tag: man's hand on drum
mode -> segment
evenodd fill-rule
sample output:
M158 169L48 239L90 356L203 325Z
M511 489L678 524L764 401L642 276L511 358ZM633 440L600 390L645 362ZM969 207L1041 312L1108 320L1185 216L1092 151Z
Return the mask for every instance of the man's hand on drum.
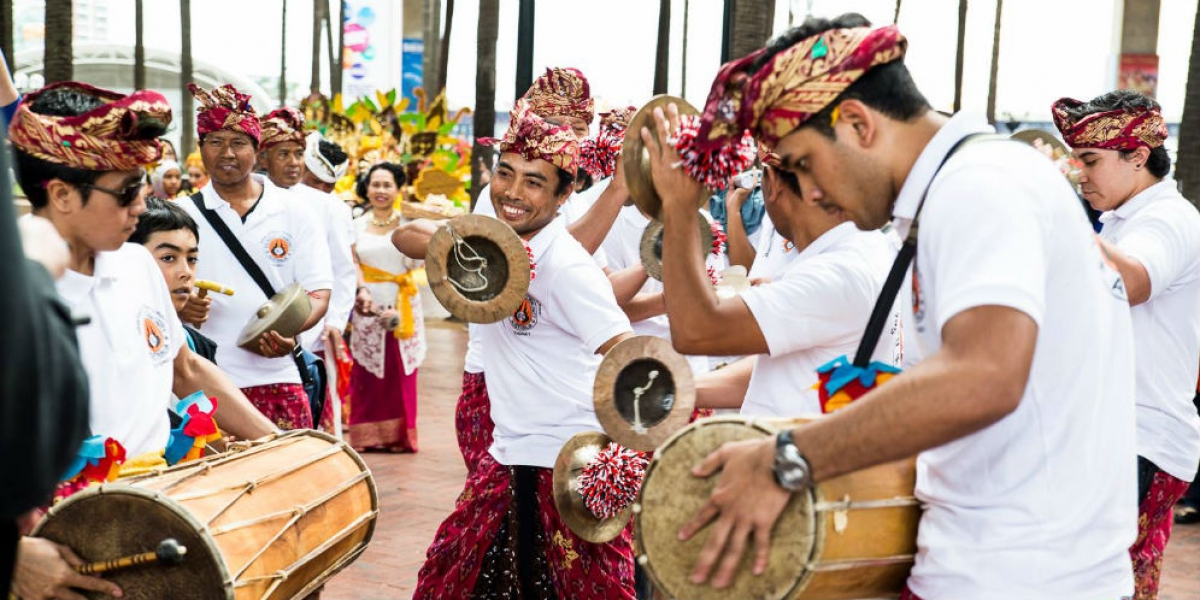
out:
M41 538L25 537L20 540L11 593L24 600L86 600L85 596L79 593L75 589L104 593L115 598L123 598L123 592L116 584L96 577L81 575L72 567L85 564L75 553L65 546Z
M687 206L690 213L694 213L705 192L703 185L691 177L682 169L679 156L670 141L679 127L680 117L677 106L673 103L668 105L665 111L661 108L655 108L653 112L656 133L659 141L657 143L648 128L643 128L640 133L650 160L650 173L656 190L662 201L664 212L675 207Z
M767 569L771 532L790 497L790 493L776 484L773 471L775 438L771 436L759 440L726 443L696 466L692 472L696 477L709 477L720 472L720 478L710 498L701 508L679 531L679 538L687 541L711 523L707 541L698 558L691 577L693 582L699 584L709 580L715 566L716 572L711 581L713 588L724 588L731 584L751 538L754 544L753 573L760 576Z

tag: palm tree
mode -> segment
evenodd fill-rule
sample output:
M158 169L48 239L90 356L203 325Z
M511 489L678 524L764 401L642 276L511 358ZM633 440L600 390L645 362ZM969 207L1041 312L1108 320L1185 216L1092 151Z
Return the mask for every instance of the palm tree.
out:
M441 90L447 85L448 65L448 57L451 37L453 17L455 5L455 0L446 0L446 16L442 38L438 57L439 61L438 76L436 90Z
M44 68L45 83L49 84L73 79L73 0L46 0L44 20L45 27Z
M440 30L441 0L424 0L423 24L423 44L424 50L422 60L422 86L430 95L435 94L438 87L437 76L439 72L439 65L438 54L440 47L438 35Z
M738 0L733 3L733 7L729 60L735 60L745 56L763 47L772 34L775 9L775 0Z
M326 6L325 11L325 32L329 55L330 89L330 98L334 97L342 92L342 68L344 57L344 46L343 41L344 33L345 1L338 0L339 8L337 24L338 32L336 43L332 32L333 20ZM323 2L328 0L317 0Z
M894 13L893 24L897 24L901 8L902 0L896 0Z
M134 61L134 90L145 89L145 59L144 36L144 9L143 0L135 0L135 38Z
M319 93L320 89L321 37L323 21L328 8L327 3L321 0L315 0L313 4L311 67L310 92L314 94Z
M966 18L967 14L967 0L959 0L959 10L955 75L955 92L953 106L953 113L959 112L961 108L964 59Z
M684 0L681 57L681 77L680 98L686 97L687 81L688 41L688 33L690 4L689 0Z
M194 100L187 88L187 84L191 83L193 78L193 60L191 48L191 35L190 0L180 0L181 26L181 64L180 83L182 112L181 119L182 125L181 142L179 152L180 156L185 156L191 153L195 147L194 134Z
M520 0L519 5L515 91L516 98L520 98L529 88L533 81L533 67L534 26L535 8L534 0Z
M1176 165L1176 177L1180 184L1182 194L1196 205L1200 207L1200 10L1195 17L1183 113L1181 118L1180 135Z
M280 106L285 106L287 102L286 68L287 64L286 58L287 20L287 0L282 0L281 29L281 44L279 90L279 102Z
M473 117L473 134L475 139L472 150L472 167L471 203L473 208L479 194L482 171L480 160L491 149L479 143L480 137L490 137L494 134L496 81L496 46L498 34L499 12L499 0L480 0L477 36L477 63L475 109Z
M670 34L671 0L660 0L660 9L658 23L658 31L654 77L653 91L655 95L668 93L668 85L669 56Z
M998 66L1001 32L1001 22L1002 16L1003 0L997 0L995 17L991 66L987 104L987 118L990 124L996 125L995 113L996 98L997 88Z
M13 54L13 4L12 0L2 0L0 3L0 50L6 59L15 62ZM11 64L12 68L15 68L16 64Z

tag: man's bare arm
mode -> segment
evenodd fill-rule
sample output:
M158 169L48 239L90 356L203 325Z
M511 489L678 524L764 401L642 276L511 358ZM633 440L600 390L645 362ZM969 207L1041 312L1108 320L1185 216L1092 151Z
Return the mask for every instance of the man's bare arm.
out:
M1136 306L1149 300L1152 291L1150 277L1146 268L1142 263L1121 251L1119 247L1101 238L1096 237L1104 254L1116 268L1123 280L1130 306Z
M392 233L391 240L394 246L403 254L410 258L420 260L424 259L430 239L440 226L439 222L429 219L417 219L403 224Z
M753 370L757 360L757 355L742 358L720 369L698 375L695 380L697 408L730 409L739 409L743 404Z
M256 439L279 430L255 408L237 386L213 363L193 352L186 346L181 349L174 362L174 373L173 390L176 396L183 398L202 389L206 395L216 397L218 401L217 420L221 427L229 433L241 439Z

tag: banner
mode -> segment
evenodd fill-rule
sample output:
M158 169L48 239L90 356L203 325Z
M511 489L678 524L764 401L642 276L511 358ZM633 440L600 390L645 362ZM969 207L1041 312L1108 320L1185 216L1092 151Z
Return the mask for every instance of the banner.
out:
M1156 96L1158 76L1158 67L1159 57L1154 54L1124 54L1120 56L1118 75L1118 88L1136 91L1152 98Z
M343 85L343 94L348 102L363 96L372 96L376 90L387 90L399 87L401 76L400 50L395 32L400 29L400 15L394 3L387 0L346 0L346 19L344 23L345 55Z
M414 90L423 85L423 75L424 41L420 38L407 38L402 41L402 96L409 99L414 110L418 103Z

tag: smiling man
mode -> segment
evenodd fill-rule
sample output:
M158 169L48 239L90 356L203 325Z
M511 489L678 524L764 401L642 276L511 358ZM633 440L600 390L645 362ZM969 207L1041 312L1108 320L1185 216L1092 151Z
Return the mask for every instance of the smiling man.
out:
M961 114L949 118L932 110L903 64L907 41L894 26L873 28L857 13L832 19L810 19L746 58L724 65L716 79L695 139L700 152L732 143L746 129L781 156L781 167L795 174L805 197L845 214L861 228L876 229L893 220L902 238L911 232L920 249L904 283L914 288L912 336L924 360L841 410L771 438L724 445L695 468L697 477L719 476L712 498L682 527L681 536L706 538L692 580L727 586L748 546L753 545L752 572L765 571L771 531L790 494L834 477L873 465L917 455L916 495L922 502L915 563L902 598L933 600L1117 600L1133 593L1129 548L1136 534L1133 372L1133 343L1126 298L1112 286L1117 274L1106 266L1072 189L1048 160L1022 144L971 137L992 130L981 117ZM656 187L665 204L700 200L704 190L678 167L679 155L644 132ZM677 125L677 110L656 113L659 139L666 139Z
M629 530L604 545L585 542L566 526L553 501L552 469L561 447L576 433L601 429L592 408L592 386L601 355L630 334L630 324L618 306L606 276L555 215L572 190L578 163L577 140L566 126L550 125L519 100L507 133L498 143L501 154L492 179L492 200L499 219L512 227L528 246L535 273L522 307L509 319L477 327L487 354L487 387L495 429L489 457L471 471L457 507L438 530L420 574L414 599L449 600L476 598L522 598L588 600L633 599L633 557Z
M312 428L314 419L293 355L297 341L272 330L253 353L237 346L239 334L268 298L205 217L206 211L224 223L277 291L296 282L309 292L313 310L300 329L307 330L320 322L328 307L332 282L330 256L323 229L309 210L264 177L253 174L262 131L260 122L247 96L228 84L208 92L191 83L188 88L200 103L197 125L202 158L211 182L196 195L179 203L199 225L200 237L208 241L197 264L196 277L222 283L238 291L234 296L208 296L206 304L212 308L202 331L217 343L219 364L265 416L282 429Z
M1171 534L1172 508L1194 477L1200 456L1200 419L1192 402L1200 363L1200 212L1178 192L1176 182L1168 177L1172 163L1163 145L1168 131L1157 102L1134 91L1120 90L1083 102L1065 97L1052 105L1055 123L1081 163L1080 184L1085 198L1101 215L1101 245L1120 272L1131 307L1134 332L1136 360L1139 527L1137 542L1131 549L1136 580L1135 600L1156 599L1163 551Z

